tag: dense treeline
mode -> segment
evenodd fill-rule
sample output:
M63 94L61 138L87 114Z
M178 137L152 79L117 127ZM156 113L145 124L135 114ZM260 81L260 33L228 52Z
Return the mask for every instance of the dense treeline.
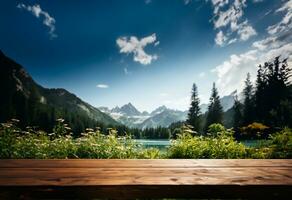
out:
M286 127L292 127L292 88L290 80L291 78L291 68L288 67L287 59L280 60L280 57L276 57L273 62L267 62L258 66L257 77L255 85L252 84L249 72L245 81L245 87L243 91L243 101L240 101L237 96L235 96L233 108L224 113L221 105L220 104L218 92L215 86L215 82L213 85L209 106L206 114L200 114L199 101L197 91L197 87L193 84L193 92L191 106L189 112L187 123L192 126L194 130L202 134L206 131L210 124L217 123L230 123L234 129L238 139L248 137L254 138L254 134L261 134L262 137L268 137L268 133L276 130L280 130ZM225 116L230 119L224 119Z

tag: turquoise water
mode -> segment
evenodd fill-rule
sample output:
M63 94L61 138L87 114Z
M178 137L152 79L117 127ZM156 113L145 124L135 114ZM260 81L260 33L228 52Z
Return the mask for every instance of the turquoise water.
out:
M165 150L170 144L170 140L164 139L136 139L135 141L143 146L147 148L157 148L161 150ZM259 145L263 140L244 140L239 142L243 143L246 146L251 147L255 147Z
M164 139L157 140L153 139L136 139L135 141L143 146L147 148L157 148L161 150L165 150L170 144L170 140Z
M261 139L263 140L258 139L260 140L244 140L239 142L243 143L245 146L250 147L256 147L265 146L269 144L270 142L269 140Z

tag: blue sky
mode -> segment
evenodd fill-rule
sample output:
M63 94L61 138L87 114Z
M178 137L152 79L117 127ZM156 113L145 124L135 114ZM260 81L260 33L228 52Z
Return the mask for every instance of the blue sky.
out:
M241 90L247 72L250 72L254 80L257 65L280 54L290 58L292 50L291 28L292 14L292 0L286 0L161 0L107 0L85 1L77 0L73 1L57 0L20 1L2 0L0 8L0 38L1 50L7 55L23 65L36 81L45 87L54 88L64 88L75 94L94 106L120 106L131 101L138 109L150 111L161 105L165 105L171 108L183 110L188 108L192 83L197 84L202 104L208 101L212 82L216 82L221 96L228 95L236 89Z

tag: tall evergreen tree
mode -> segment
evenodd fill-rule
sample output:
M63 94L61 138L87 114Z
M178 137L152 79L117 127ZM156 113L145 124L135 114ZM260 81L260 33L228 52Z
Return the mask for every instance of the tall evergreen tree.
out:
M243 124L246 125L252 123L254 119L254 108L253 87L252 83L250 79L250 75L248 72L245 82L245 87L243 91L244 93L244 102L243 119Z
M266 110L267 109L265 103L266 99L265 98L265 91L267 84L267 83L266 79L264 75L264 69L262 65L259 65L257 73L256 85L255 92L255 96L254 94L255 100L255 110L256 120L259 122L263 123L264 121Z
M188 115L187 123L192 126L195 131L199 132L201 129L201 120L200 113L201 115L200 106L199 108L200 101L198 97L198 93L196 84L194 83L192 88L191 105L189 110Z
M234 103L233 108L234 112L233 119L233 127L236 133L240 132L239 131L239 129L242 125L242 119L243 121L242 116L243 118L242 113L242 107L243 107L241 103L238 99L238 98L237 94L234 98Z
M216 87L214 82L213 85L211 96L210 99L210 103L208 107L207 118L206 117L205 132L208 128L208 126L214 123L223 123L223 109L220 102L220 98L218 94L217 88Z
M292 98L291 97L291 91L289 88L291 84L289 80L291 76L291 68L288 67L287 59L280 61L280 57L276 57L273 62L269 62L265 63L264 68L265 72L263 76L266 81L266 86L263 91L263 95L265 100L264 105L265 105L264 122L267 124L274 126L279 126L281 127L288 124L289 119L283 117L283 110L286 110L286 114L290 110ZM290 106L289 104L290 101Z

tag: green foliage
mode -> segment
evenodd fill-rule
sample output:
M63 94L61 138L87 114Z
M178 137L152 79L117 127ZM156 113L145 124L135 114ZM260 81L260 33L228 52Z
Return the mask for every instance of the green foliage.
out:
M67 126L69 125L67 124L62 123L64 122L64 119L60 118L56 120L57 122L58 123L54 126L52 136L59 138L63 136L68 135L68 134L70 135L73 134L68 131L71 131L71 128Z
M271 136L270 140L254 148L248 147L233 138L233 130L227 129L220 124L214 124L210 125L206 136L200 136L193 131L188 125L184 125L177 129L178 132L177 139L171 141L171 144L164 155L157 149L152 148L148 149L144 148L137 143L129 135L119 136L116 129L108 129L106 134L103 134L99 128L93 129L89 128L77 138L73 137L67 125L60 119L58 121L53 133L49 134L43 131L39 131L32 127L27 127L25 131L17 127L18 120L14 120L1 124L0 129L0 158L27 159L25 158L38 159L52 159L85 158L108 159L112 158L129 159L137 158L142 159L169 158L264 158L292 158L292 130L287 128Z
M274 158L292 158L292 130L288 128L286 128L281 131L273 135L271 135L272 145L271 145L273 149L271 157Z
M0 131L0 158L26 158L47 159L86 158L117 158L121 159L128 158L156 158L160 156L159 150L155 149L144 149L140 146L129 136L118 136L116 129L108 129L108 133L106 135L101 133L99 127L94 130L89 128L78 138L73 138L68 127L61 118L59 119L53 133L48 134L42 131L36 131L29 127L27 131L23 131L16 127L16 122L13 121L1 124Z
M12 155L11 147L16 141L16 134L20 131L19 128L15 127L18 122L18 120L12 119L12 120L6 123L2 123L1 126L0 145L1 149L0 156L2 158L10 158Z
M226 131L225 127L221 124L217 123L213 123L215 124L211 124L208 128L208 133L206 134L213 136L215 136L219 134L224 134Z
M246 158L248 154L246 148L243 144L236 142L232 136L232 130L227 130L220 124L213 124L209 126L209 132L212 133L212 136L216 135L216 137L200 136L193 136L188 132L184 131L179 135L177 140L173 140L169 148L168 153L168 158L193 158L197 159L210 158Z

